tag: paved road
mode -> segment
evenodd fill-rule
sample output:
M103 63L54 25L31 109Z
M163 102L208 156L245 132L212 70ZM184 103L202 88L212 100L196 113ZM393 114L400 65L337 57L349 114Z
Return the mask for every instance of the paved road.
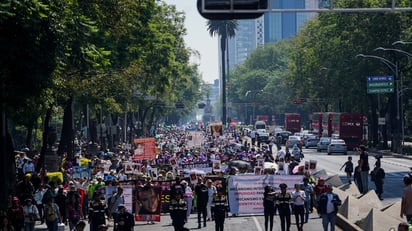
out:
M264 231L264 217L261 215L241 215L236 217L229 216L231 217L226 218L224 230L229 231L238 231L242 230L253 231ZM153 224L149 224L138 222L135 227L135 230L153 231L172 231L174 226L171 226L171 220L169 215L166 214L161 217L161 222ZM214 221L207 222L207 226L200 229L198 229L197 218L197 214L192 214L187 223L185 227L191 230L211 231L215 231ZM321 219L315 214L310 214L310 218L308 222L304 226L304 230L308 230L315 231L322 230ZM275 216L274 225L273 231L280 231L280 221L278 216ZM36 225L35 230L47 230L46 225ZM292 222L291 231L297 231L294 220L294 216L292 216ZM113 230L112 223L109 222L109 230ZM85 230L89 230L88 224ZM66 226L65 230L68 231L68 227Z

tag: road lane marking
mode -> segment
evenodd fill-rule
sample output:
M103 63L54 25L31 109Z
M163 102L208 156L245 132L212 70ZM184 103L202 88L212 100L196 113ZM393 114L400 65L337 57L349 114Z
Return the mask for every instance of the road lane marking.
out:
M253 219L255 223L257 230L258 231L262 231L262 226L261 228L260 224L255 216L253 216Z

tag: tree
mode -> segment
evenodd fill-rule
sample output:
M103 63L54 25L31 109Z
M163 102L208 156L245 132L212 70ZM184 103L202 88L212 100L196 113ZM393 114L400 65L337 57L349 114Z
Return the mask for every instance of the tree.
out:
M207 28L211 37L216 35L220 37L221 60L222 64L222 76L221 81L222 93L221 97L222 103L222 122L225 126L226 122L226 77L225 58L225 54L227 43L228 38L234 37L238 24L236 20L209 20L207 23Z

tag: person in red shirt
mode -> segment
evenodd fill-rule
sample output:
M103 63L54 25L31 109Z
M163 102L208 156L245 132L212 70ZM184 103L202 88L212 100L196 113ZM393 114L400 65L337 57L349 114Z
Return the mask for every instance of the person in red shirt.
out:
M319 176L318 182L315 186L314 188L315 196L316 200L315 201L316 205L313 207L317 207L317 205L319 201L320 197L322 194L327 192L328 187L329 186L325 184L325 182L324 178L320 177Z
M7 215L10 219L11 223L16 231L20 231L23 228L24 224L24 215L23 206L20 204L19 199L16 195L12 199L12 204L8 209Z

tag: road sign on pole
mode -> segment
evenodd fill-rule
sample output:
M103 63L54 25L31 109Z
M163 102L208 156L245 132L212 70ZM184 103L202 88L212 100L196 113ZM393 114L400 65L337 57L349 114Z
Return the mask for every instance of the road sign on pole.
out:
M370 94L390 93L394 93L394 77L392 76L368 76L366 77L367 93Z

